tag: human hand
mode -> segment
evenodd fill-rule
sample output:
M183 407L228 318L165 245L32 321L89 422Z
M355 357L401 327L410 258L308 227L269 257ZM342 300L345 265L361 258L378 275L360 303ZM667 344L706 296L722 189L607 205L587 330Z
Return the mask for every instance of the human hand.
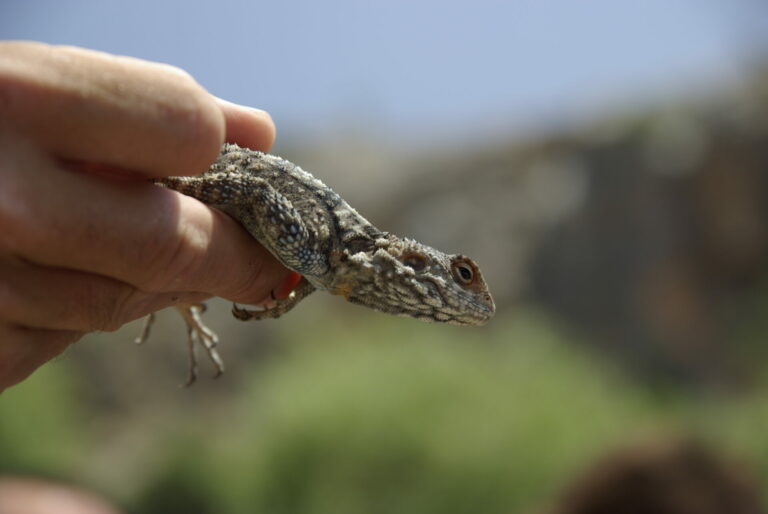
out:
M224 140L266 152L273 143L275 128L267 113L224 102L210 95L181 70L169 66L70 47L54 47L36 43L0 42L0 391L20 381L87 332L95 330L115 330L123 324L170 305L193 302L215 295L243 303L257 303L287 280L290 273L231 218L191 198L151 184L147 178L202 173L216 158Z

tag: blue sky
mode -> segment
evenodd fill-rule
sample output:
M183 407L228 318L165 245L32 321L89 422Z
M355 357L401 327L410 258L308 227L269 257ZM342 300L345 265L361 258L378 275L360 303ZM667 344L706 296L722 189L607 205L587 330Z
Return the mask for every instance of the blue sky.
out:
M209 91L230 100L267 109L275 116L281 136L319 138L341 127L396 140L458 138L551 125L579 114L626 107L668 95L682 95L737 80L746 73L763 30L768 30L768 10L749 0L629 0L405 1L370 2L346 0L332 2L292 1L257 2L244 0L199 2L177 0L89 1L5 0L0 6L0 38L29 39L76 45L175 64L191 72Z

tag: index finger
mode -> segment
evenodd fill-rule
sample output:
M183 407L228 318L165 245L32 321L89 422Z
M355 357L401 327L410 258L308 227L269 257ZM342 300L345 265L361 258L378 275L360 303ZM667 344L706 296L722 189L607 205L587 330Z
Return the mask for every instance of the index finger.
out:
M225 117L216 100L183 71L174 67L72 47L59 47L27 42L0 42L0 106L6 124L55 156L67 159L97 163L135 171L150 177L201 172L216 159L225 135Z

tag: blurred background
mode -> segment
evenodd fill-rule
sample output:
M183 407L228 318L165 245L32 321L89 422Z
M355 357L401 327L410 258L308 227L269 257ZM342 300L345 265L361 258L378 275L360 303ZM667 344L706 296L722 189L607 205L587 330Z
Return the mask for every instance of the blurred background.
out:
M447 251L468 254L480 263L498 306L497 318L483 328L435 326L370 312L327 295L314 294L283 320L244 324L231 318L227 302L212 300L206 321L220 334L227 373L215 382L203 375L192 389L181 389L186 371L184 324L172 313L163 313L152 339L140 349L131 344L141 325L133 322L116 333L90 335L27 381L0 396L0 512L30 487L63 487L95 494L124 513L269 513L754 513L766 507L768 484L768 6L759 0L523 1L258 2L42 1L0 3L0 37L75 45L178 65L217 96L270 111L279 129L275 152L315 173L382 229L406 235Z

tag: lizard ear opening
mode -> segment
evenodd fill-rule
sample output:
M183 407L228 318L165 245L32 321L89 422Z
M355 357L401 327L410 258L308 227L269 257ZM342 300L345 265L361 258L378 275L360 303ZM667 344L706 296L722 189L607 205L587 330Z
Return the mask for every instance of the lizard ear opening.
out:
M355 254L361 252L369 252L374 250L375 246L374 242L371 238L360 236L358 236L353 238L346 242L346 245L349 250L350 254Z
M426 258L419 254L414 253L410 253L403 256L402 261L403 264L411 268L415 271L418 272L422 270L426 267L427 263Z

